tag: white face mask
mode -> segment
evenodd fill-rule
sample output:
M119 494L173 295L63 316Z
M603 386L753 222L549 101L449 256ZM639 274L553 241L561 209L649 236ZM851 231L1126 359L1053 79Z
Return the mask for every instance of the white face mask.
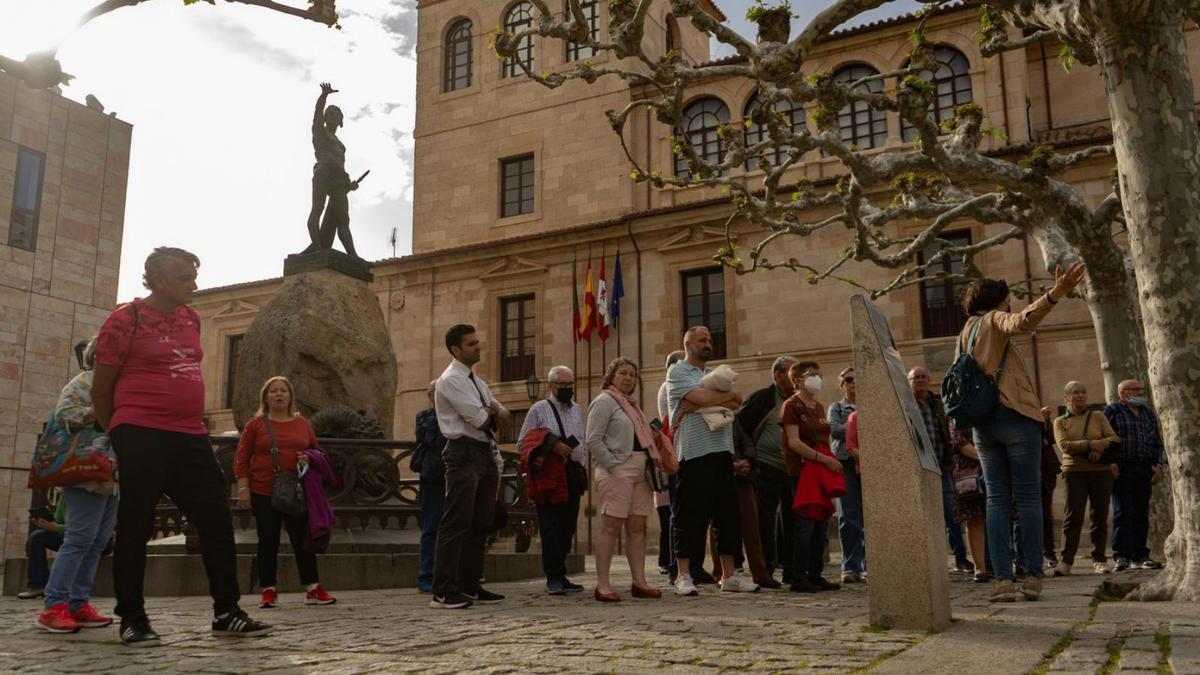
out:
M818 375L809 375L804 381L804 388L814 395L820 392L822 388L822 378Z

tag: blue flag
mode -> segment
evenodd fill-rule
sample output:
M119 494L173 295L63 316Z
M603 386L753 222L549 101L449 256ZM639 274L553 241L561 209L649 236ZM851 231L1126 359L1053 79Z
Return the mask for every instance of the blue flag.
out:
M611 300L611 309L610 316L614 324L618 323L620 315L619 306L620 301L624 294L622 273L621 269L619 248L618 250L615 259L612 287L610 292Z

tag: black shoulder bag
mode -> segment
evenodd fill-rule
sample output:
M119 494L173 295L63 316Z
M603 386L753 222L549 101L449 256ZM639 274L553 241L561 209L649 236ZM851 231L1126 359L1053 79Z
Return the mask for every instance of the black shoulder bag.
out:
M274 467L274 481L272 490L271 503L272 508L286 515L297 517L306 515L307 505L302 481L298 476L280 470L279 451L275 433L268 417L264 414L263 419L271 444L271 454Z
M586 468L571 457L565 458L568 492L571 497L578 497L585 493L589 482ZM565 432L565 428L559 412L554 402L547 399L550 408L554 416L559 429L561 439L563 443L573 448L577 446L580 441L572 436L568 437Z
M1007 340L994 378L990 380L976 362L972 354L977 334L984 317L980 316L970 331L965 353L962 349L961 334L957 340L954 362L943 379L941 391L945 413L958 429L973 428L987 422L999 402L999 383L1003 372L1011 341Z

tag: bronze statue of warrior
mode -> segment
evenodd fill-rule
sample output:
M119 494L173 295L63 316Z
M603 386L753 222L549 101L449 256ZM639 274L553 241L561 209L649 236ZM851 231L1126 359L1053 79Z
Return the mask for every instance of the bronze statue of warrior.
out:
M328 83L321 83L321 93L316 102L312 128L312 138L316 160L313 170L311 207L307 225L311 242L304 252L332 249L335 233L347 254L357 257L349 227L348 192L355 190L370 171L365 173L356 180L351 180L345 169L345 147L336 134L337 129L343 125L344 117L341 109L334 105L325 106L328 96L338 92Z

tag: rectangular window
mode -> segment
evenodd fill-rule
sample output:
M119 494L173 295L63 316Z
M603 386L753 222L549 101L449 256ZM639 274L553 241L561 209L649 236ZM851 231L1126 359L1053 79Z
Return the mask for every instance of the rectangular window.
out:
M963 271L963 260L961 256L952 256L943 259L927 268L922 275L925 279L920 283L920 304L922 320L922 337L931 338L957 335L961 331L966 318L961 308L961 297L970 280L952 278ZM970 232L943 233L941 238L956 246L965 246L971 243ZM942 246L933 242L919 256L919 262L924 265Z
M500 340L500 381L515 381L524 380L535 372L535 322L534 295L527 295L518 297L500 299L501 342Z
M507 429L499 436L498 441L501 444L513 444L517 443L519 433L524 423L528 410L511 410L511 423Z
M534 158L532 154L524 156L501 160L501 218L534 213Z
M594 41L598 39L599 29L598 0L582 0L581 9L587 21L589 28L589 36ZM568 41L566 48L566 61L571 62L589 58L595 55L592 47ZM568 9L567 21L573 20Z
M225 408L232 408L233 404L240 345L245 335L231 335L227 337L226 348L225 396L224 405Z
M683 291L683 330L696 326L706 326L709 330L713 341L714 359L726 359L725 304L725 296L723 268L685 272L681 276L681 283Z
M19 148L12 210L8 240L8 245L32 251L36 248L41 196L44 173L45 156L41 153L23 147Z

